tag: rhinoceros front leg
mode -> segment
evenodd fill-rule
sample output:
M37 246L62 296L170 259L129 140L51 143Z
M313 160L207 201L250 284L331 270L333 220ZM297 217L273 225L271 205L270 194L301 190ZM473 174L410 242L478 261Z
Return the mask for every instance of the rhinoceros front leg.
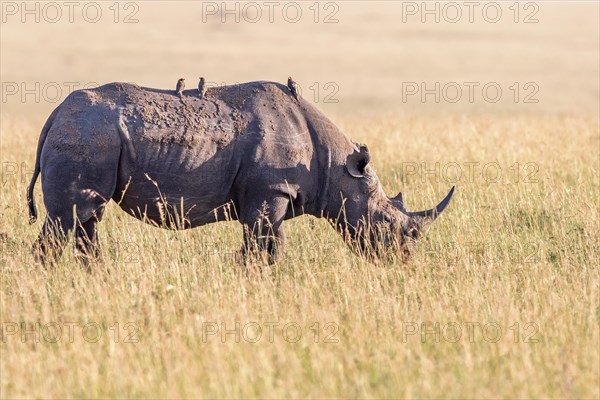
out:
M283 223L289 203L287 198L280 196L259 203L254 202L243 207L240 214L240 221L243 225L244 229L244 241L242 249L242 253L247 260L249 256L254 256L263 259L266 257L269 264L276 262L280 257L283 252L285 243L285 233L283 227Z

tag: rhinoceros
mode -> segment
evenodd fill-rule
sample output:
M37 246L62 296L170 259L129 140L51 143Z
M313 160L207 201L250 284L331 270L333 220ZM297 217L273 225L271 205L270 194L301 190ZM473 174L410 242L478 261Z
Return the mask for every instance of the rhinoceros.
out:
M74 91L50 115L41 132L38 145L34 173L27 193L30 223L38 218L33 193L38 174L42 175L43 200L48 214L33 249L42 262L59 257L70 232L74 231L77 254L97 257L99 253L97 227L111 198L127 213L150 224L169 229L185 229L225 220L237 220L244 226L242 252L266 254L271 263L282 253L285 237L282 221L304 214L327 218L357 254L378 256L391 252L406 259L414 249L415 242L450 202L454 189L432 210L407 212L401 195L387 197L371 164L368 147L354 143L315 107L303 98L295 98L286 86L275 82L260 81L210 88L202 99L195 90L186 90L180 98L174 91L147 88L127 83L111 83L96 88Z

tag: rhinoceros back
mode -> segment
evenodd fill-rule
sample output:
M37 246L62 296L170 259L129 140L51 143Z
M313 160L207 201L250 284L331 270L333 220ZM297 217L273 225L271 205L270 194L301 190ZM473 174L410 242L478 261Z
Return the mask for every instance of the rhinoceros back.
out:
M295 134L306 131L297 102L291 102L291 97L285 86L267 82L252 82L247 84L209 88L202 99L196 90L186 90L180 99L174 91L144 88L135 85L118 83L106 85L92 90L97 101L116 111L111 123L121 130L121 139L128 146L122 146L117 186L114 197L126 211L139 210L152 214L150 210L155 209L158 216L159 203L182 204L192 222L205 223L207 212L232 200L234 184L242 169L245 173L259 165L287 163L293 167L310 155L310 145L306 138L298 139Z

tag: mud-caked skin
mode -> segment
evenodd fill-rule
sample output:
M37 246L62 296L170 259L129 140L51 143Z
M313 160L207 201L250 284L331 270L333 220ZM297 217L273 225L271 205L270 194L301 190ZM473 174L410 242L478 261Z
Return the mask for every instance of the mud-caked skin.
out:
M32 192L38 175L42 174L42 187L47 216L34 248L42 259L58 257L69 232L75 230L76 244L82 255L95 257L98 253L96 226L101 219L107 202L113 199L124 211L146 222L169 229L185 229L225 220L239 220L244 227L244 251L266 251L271 262L281 253L285 238L282 221L303 214L327 218L355 251L361 254L379 254L383 251L409 255L416 240L449 202L452 192L433 210L412 213L405 210L401 195L391 198L386 197L375 172L370 165L368 149L352 142L326 117L302 98L296 100L285 85L271 82L251 82L237 85L208 88L207 96L200 98L196 89L184 92L181 99L171 90L143 88L132 84L116 83L74 92L51 114L40 135L35 171L28 192L30 220L35 221L37 215Z

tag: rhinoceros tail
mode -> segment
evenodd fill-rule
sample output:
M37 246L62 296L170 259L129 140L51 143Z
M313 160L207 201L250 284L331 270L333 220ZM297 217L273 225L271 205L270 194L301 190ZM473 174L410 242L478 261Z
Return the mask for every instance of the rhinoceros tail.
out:
M52 113L46 122L41 132L39 139L37 148L35 165L33 175L27 191L27 199L29 211L29 222L30 224L34 223L37 219L37 211L35 203L34 194L34 190L35 184L40 172L40 158L44 143L46 139L48 132L57 113L58 109L57 107Z

